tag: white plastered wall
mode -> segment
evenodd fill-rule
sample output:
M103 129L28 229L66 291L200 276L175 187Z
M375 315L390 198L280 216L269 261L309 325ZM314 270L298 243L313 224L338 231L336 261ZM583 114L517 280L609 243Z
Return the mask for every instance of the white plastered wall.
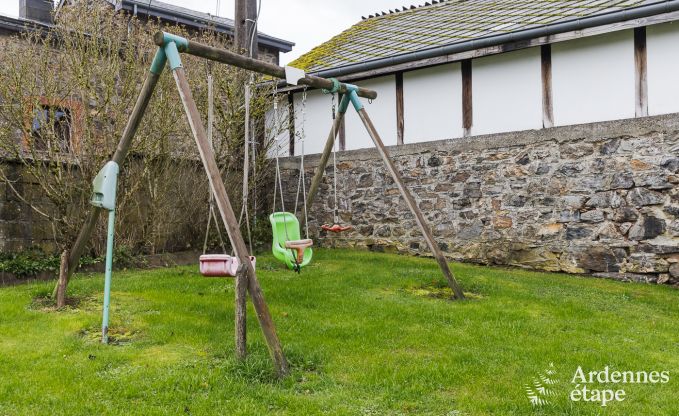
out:
M386 76L356 83L359 86L374 90L378 92L378 97L371 105L367 99L361 98L367 112L385 145L397 145L396 108L396 97L395 76ZM375 147L373 143L354 108L350 105L346 115L346 150L350 150ZM330 125L328 122L326 136L330 129Z
M410 71L403 74L404 118L404 143L422 142L462 137L461 67L458 62L419 70Z
M281 157L289 156L289 110L287 95L278 96L278 105L276 111L272 108L268 110L265 116L266 135L267 139L271 142L267 152L269 157L274 157L277 155Z
M302 145L301 141L303 135L304 141L304 154L310 154L321 153L323 149L332 125L332 105L330 95L323 94L321 90L311 90L307 92L306 102L304 105L303 92L294 93L295 121L295 131L297 136L295 143L295 156L301 155L302 149Z
M679 112L679 23L665 23L647 27L648 103L650 115L655 115Z
M626 30L613 33L554 44L552 47L553 105L555 125L568 125L635 117L634 46L633 30Z
M472 95L473 115L472 134L477 135L542 128L542 98L541 59L539 47L522 50L472 60Z

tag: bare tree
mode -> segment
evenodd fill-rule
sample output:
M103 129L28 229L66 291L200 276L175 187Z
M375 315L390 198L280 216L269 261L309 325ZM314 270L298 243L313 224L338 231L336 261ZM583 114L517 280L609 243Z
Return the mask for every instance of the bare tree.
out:
M0 166L0 178L16 196L51 228L55 247L59 252L68 249L74 241L88 211L92 179L112 154L133 106L155 51L151 35L160 28L158 22L142 22L98 2L79 1L61 10L55 27L49 30L30 30L18 38L5 39L0 56L0 152L4 161ZM209 189L173 80L165 73L159 83L120 175L118 199L117 243L136 253L153 253L198 246L205 230ZM222 65L212 65L195 57L184 56L183 60L203 117L207 119L207 72L213 74L216 118L214 129L217 160L227 183L239 183L243 170L244 120L244 86L250 79L249 73ZM254 120L263 120L271 101L271 90L258 87L250 108ZM211 30L189 34L181 27L164 28L207 44L224 46L229 40ZM260 153L265 155L277 131L286 127L279 123L257 123ZM251 186L266 186L271 174L269 159L259 156L255 169L258 173ZM104 252L106 233L103 221L92 239L90 254L99 255ZM241 186L228 186L232 201L241 201Z

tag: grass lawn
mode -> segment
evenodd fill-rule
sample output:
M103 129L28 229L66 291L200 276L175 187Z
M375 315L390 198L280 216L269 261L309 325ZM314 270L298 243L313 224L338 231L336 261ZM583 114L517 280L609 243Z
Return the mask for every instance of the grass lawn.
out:
M112 299L111 326L118 345L99 345L103 275L78 275L69 288L77 303L59 312L45 307L38 299L51 291L51 283L41 283L0 289L0 415L205 414L458 415L679 415L679 291L670 288L549 274L454 264L453 268L466 291L473 294L467 302L452 302L437 297L442 280L434 260L343 250L317 250L315 260L300 276L281 268L269 255L258 257L258 274L292 370L292 376L277 382L252 307L248 317L250 357L240 364L233 357L233 280L201 278L196 267L114 273ZM600 370L669 371L672 379L666 384L594 384L591 388L625 390L626 400L606 405L570 402L571 380L579 365L586 371ZM524 388L551 363L555 365L557 383L549 405L533 408Z

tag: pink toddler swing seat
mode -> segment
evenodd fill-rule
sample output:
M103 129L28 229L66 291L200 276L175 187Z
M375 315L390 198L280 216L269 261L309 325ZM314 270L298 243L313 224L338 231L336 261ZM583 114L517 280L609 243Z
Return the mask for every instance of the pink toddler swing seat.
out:
M200 272L203 276L210 277L235 277L240 265L239 258L224 254L209 254L207 255L201 255L199 259ZM256 267L256 259L254 255L249 257L253 267Z

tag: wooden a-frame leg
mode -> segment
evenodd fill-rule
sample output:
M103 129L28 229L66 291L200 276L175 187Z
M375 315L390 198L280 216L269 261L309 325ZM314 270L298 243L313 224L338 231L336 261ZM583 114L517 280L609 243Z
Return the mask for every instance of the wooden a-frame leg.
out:
M249 254L236 217L232 207L218 168L213 151L210 145L183 68L180 66L172 70L186 114L200 154L201 159L208 175L209 182L232 245L241 265L246 265L247 281L249 291L263 333L269 348L278 375L282 377L288 374L289 370L271 315L265 300L254 269L250 263Z
M332 129L329 133L324 149L310 186L307 198L307 204L306 206L307 212L311 211L312 205L319 188L326 169L329 158L333 150L336 138L339 133L345 114L343 111L339 111L333 123ZM304 226L303 221L300 225Z
M389 154L371 120L363 107L357 112L365 126L390 174L410 210L413 214L420 229L430 249L437 261L442 272L446 278L449 286L453 291L456 298L461 299L465 298L462 290L449 267L447 262L433 236L420 209L417 205L413 197L403 182Z
M149 72L141 90L118 145L112 160L121 165L126 158L133 139L144 115L160 77L160 73ZM59 294L61 290L65 291L71 276L77 268L84 249L86 245L90 240L102 210L92 206L72 248L69 250L67 262L68 266L61 286L57 282L53 292L53 298L64 295L63 293Z

